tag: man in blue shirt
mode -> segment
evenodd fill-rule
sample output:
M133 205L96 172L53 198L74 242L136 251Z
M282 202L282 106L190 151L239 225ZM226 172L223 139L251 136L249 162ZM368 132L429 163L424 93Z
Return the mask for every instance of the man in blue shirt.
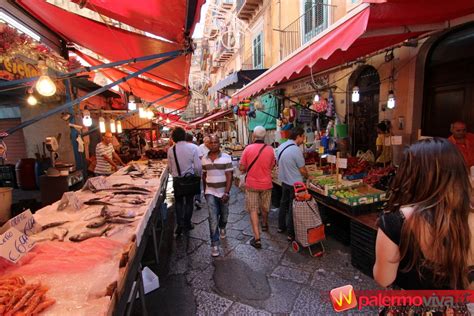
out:
M282 183L282 195L279 213L279 225L278 232L282 233L287 231L288 235L288 240L293 240L295 235L293 223L292 206L295 195L293 186L295 182L304 182L304 178L307 178L308 174L307 170L305 167L305 160L302 152L299 147L304 142L305 136L304 128L299 127L291 129L289 140L279 146L276 153L279 170L278 178Z

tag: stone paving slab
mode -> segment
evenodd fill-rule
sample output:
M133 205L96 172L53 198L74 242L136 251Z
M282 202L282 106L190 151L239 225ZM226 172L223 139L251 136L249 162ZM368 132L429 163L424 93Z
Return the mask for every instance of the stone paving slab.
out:
M225 313L230 307L233 303L232 301L222 297L216 294L200 290L195 290L194 294L196 301L197 311L196 315L201 315L205 316L214 315L221 315Z
M205 206L200 210L194 210L192 218L192 223L197 224L199 224L203 222L208 220L208 211L207 206Z
M263 249L255 249L250 245L246 244L242 244L237 246L233 251L229 253L228 257L233 258L240 259L249 265L252 269L257 270L263 271L269 275L278 264L280 260L281 255L276 252Z
M306 271L301 270L282 266L279 266L275 268L275 269L270 276L284 280L292 281L293 282L303 284L307 283L310 279L311 277L311 273Z
M215 284L213 280L214 268L211 264L205 270L201 271L197 271L192 274L195 274L195 277L190 280L189 282L193 289L198 290L202 290L208 292L214 292L215 288Z
M194 229L188 232L188 236L194 238L199 239L204 241L208 241L210 240L210 236L209 227L208 221L204 221L199 224L195 225ZM184 233L183 236L177 238L185 238Z
M263 316L271 316L272 314L268 312L263 310L259 310L252 307L251 306L236 302L229 308L225 314L227 316L242 315Z
M239 240L228 236L220 241L220 249L221 255L225 255L224 256L228 254L239 245L245 242L243 240Z

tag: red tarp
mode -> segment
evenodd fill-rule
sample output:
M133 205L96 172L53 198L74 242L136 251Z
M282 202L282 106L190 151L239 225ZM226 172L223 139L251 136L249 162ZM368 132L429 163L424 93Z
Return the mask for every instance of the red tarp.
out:
M163 1L151 0L142 0L138 1L124 0L87 0L84 6L101 14L119 21L136 28L165 38L169 40L182 43L184 39L185 20L187 15L186 0L167 0ZM195 15L193 26L199 21L201 7L206 0L198 0ZM70 0L76 3L85 2L82 0ZM192 35L192 29L190 34Z
M338 21L320 34L307 44L270 69L233 95L233 103L239 102L286 81L302 77L310 74L310 66L315 73L352 61L358 58L396 44L410 38L440 27L432 23L443 23L447 20L466 15L474 12L474 0L454 0L450 1L434 0L427 5L425 1L419 0L366 0L372 4L364 3L355 8L348 16Z
M232 110L222 110L206 117L203 117L190 122L189 125L196 126L204 123L214 119L220 118L227 115L232 113Z
M36 0L32 1L22 0L17 1L34 16L52 30L72 42L80 45L95 52L111 61L115 61L178 50L182 49L182 45L154 39L141 35L116 28L79 16L47 3L43 0ZM154 69L148 72L158 77L165 79L182 86L187 86L191 55L181 56ZM134 69L140 69L157 61L157 60L132 64ZM141 1L129 1L134 5L138 5ZM163 20L168 21L173 19L174 15ZM154 2L164 3L168 1L156 1Z
M135 95L146 101L151 102L159 98L168 95L176 89L158 85L139 78L132 78L126 82L118 85L124 90L131 92ZM176 109L186 106L189 98L183 98L182 97L188 93L184 91L163 100L155 105L157 106L166 103L165 108ZM110 68L98 70L101 72L112 81L115 81L128 75L127 74L116 69ZM81 52L76 51L76 54L93 66L101 64L101 62ZM182 98L176 102L169 102L178 98Z

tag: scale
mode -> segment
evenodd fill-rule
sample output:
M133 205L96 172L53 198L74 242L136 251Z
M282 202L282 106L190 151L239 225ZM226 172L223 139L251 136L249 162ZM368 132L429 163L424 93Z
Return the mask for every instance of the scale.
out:
M53 169L56 165L56 159L58 156L57 152L59 148L59 144L57 138L55 137L46 137L45 144L45 145L47 149L50 153L52 165Z

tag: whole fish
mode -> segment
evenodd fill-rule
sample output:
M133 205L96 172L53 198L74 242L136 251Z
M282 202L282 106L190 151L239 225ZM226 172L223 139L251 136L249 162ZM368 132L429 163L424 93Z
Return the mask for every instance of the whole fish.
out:
M92 199L83 203L86 205L113 205L107 202L101 201L96 199Z
M113 194L116 195L134 195L132 194L141 195L147 195L148 193L142 191L134 190L136 191L130 190L124 190L122 191L114 191Z
M102 226L105 225L106 221L106 219L102 217L86 225L87 228L97 228Z
M108 230L112 228L112 226L108 226L98 231L85 231L78 234L74 235L70 237L69 238L70 241L77 242L83 241L87 239L95 237L99 237L105 234Z
M108 218L120 216L118 215L122 214L122 210L116 210L114 211L109 208L106 206L104 206L101 211L100 215L104 218Z
M64 224L70 222L68 221L59 221L57 222L53 222L43 225L42 226L42 230L44 230L55 227L60 226Z
M127 219L123 218L113 217L114 218L109 218L105 221L108 223L115 224L129 224L134 222L134 220Z

